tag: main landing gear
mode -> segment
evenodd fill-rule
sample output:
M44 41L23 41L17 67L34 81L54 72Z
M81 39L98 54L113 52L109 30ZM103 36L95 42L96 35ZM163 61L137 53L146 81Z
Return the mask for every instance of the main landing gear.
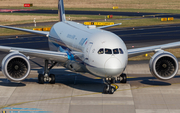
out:
M118 78L117 76L117 80L121 82L119 83L126 83L127 82L127 78L126 74L122 73Z
M117 85L113 85L114 82L115 84L115 78L106 78L105 80L104 78L105 85L103 91L104 94L113 94L118 88L118 86ZM127 82L127 78L126 74L122 73L124 74L121 74L118 78L117 76L117 80L121 82L122 83L126 83Z
M39 74L38 76L38 80L39 84L44 84L44 82L48 82L47 81L52 84L55 84L55 75L53 74L49 74L49 72L57 63L58 62L54 62L48 69L48 60L45 60L44 73L45 74Z

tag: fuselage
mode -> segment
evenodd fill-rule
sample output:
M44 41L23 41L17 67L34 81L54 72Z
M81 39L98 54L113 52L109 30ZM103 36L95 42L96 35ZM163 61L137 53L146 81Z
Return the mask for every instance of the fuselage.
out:
M119 36L116 35L112 33L101 29L95 28L93 27L95 26L85 26L85 25L69 21L64 21L66 22L59 22L57 23L51 28L49 36L49 44L50 50L55 51L59 51L63 52L65 50L69 56L72 56L71 54L75 52L78 52L83 54L79 55L74 54L73 58L69 58L69 60L74 60L83 64L89 72L101 77L114 77L118 76L124 71L127 64L128 57L127 50L127 49L124 43Z

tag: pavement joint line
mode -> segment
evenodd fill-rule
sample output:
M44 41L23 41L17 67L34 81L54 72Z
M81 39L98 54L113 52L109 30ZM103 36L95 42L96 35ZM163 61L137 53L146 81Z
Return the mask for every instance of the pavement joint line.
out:
M96 94L102 94L102 92L98 92L96 93L92 93L79 95L69 96L55 98L47 99L38 100L32 101L23 102L11 104L5 105L0 107L0 109L6 108L7 107L11 107L16 105L20 105L28 103L35 102L44 101L57 99L68 98L75 97L84 96ZM118 91L124 91L131 90L140 89L154 87L161 87L157 85L155 86L146 86L142 87L132 88L127 89L117 90ZM180 83L173 83L175 84L171 84L173 85L180 84Z

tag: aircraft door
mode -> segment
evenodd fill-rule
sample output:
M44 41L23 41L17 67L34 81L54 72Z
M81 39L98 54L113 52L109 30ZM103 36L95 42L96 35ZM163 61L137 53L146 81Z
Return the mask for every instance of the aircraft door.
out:
M91 48L93 44L93 42L89 42L87 47L85 51L86 55L85 53L85 62L89 62L90 61L89 56L91 49Z

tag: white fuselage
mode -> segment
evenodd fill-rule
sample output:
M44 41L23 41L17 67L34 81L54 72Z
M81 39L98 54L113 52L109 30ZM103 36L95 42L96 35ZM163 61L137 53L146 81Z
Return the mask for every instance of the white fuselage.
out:
M124 43L121 39L121 38L114 34L110 32L96 28L90 27L77 23L69 21L64 21L66 22L59 22L57 23L51 28L49 36L49 44L50 50L57 51L61 51L62 49L67 51L67 50L71 53L74 51L83 53L83 55L76 56L75 60L75 62L77 58L83 63L87 70L96 75L102 77L116 77L120 75L125 69L127 62L128 58L127 49Z

